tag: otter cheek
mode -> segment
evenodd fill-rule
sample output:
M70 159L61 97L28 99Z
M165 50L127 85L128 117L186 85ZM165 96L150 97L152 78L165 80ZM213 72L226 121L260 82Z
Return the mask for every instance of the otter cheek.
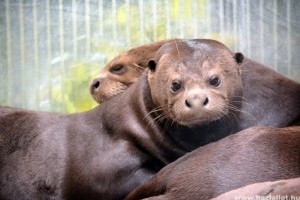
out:
M119 94L124 92L128 87L128 86L119 82L113 81L105 81L99 88L99 89L96 95L98 96L98 102L101 103Z
M215 93L211 94L211 101L210 105L207 108L209 113L211 113L211 117L212 119L216 119L221 117L227 114L228 112L228 101L225 99L227 99L225 95L220 93Z
M151 96L152 100L155 105L156 106L161 108L165 107L164 104L165 106L164 102L164 99L166 95L163 95L163 92L161 88L157 87L157 85L153 82L151 86L150 84Z

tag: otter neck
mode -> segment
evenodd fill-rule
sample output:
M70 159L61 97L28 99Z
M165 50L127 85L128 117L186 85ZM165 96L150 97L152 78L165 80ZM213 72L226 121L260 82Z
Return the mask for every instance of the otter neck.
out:
M141 94L137 95L142 97L142 101L139 101L139 108L137 112L141 112L141 114L145 116L144 119L148 125L152 128L151 129L155 130L151 136L156 138L155 141L160 141L156 143L160 151L163 150L165 156L172 161L183 155L187 152L185 148L183 148L165 132L167 131L165 128L167 123L158 120L157 112L153 112L157 107L157 106L153 101L151 97L151 91L148 80L148 79L145 73L145 77L140 79L138 92Z
M171 119L157 120L164 114L160 111L152 112L157 106L150 97L151 97L151 91L148 82L143 80L143 84L146 87L139 91L143 91L143 95L144 101L143 105L147 105L146 112L150 113L149 117L152 118L149 120L155 121L160 130L161 134L175 145L184 152L189 152L199 147L212 142L216 141L236 132L238 123L239 113L237 108L242 108L242 103L241 99L242 97L242 90L238 91L235 95L238 98L234 98L230 104L234 106L235 110L230 110L229 113L230 117L227 116L221 119L212 122L208 124L191 127L184 126L170 120Z
M208 124L202 125L198 125L191 127L184 126L179 124L175 122L165 121L159 124L171 140L175 143L182 149L189 152L199 147L209 143L214 142L223 138L238 131L238 123L240 114L238 110L242 107L242 101L240 100L234 99L233 102L238 102L234 104L235 109L229 111L229 115L217 120L213 121ZM241 99L242 91L238 96ZM155 114L159 116L159 113Z
M138 81L132 84L127 90L105 102L101 105L102 109L103 119L100 119L102 124L105 128L107 134L113 134L115 138L120 138L128 141L132 141L134 146L140 151L146 154L153 162L151 163L159 163L158 166L153 168L158 169L175 160L187 152L183 150L175 143L169 137L164 131L163 127L156 123L151 113L156 107L152 101L150 93L150 88L147 80L147 76L144 72L141 76Z

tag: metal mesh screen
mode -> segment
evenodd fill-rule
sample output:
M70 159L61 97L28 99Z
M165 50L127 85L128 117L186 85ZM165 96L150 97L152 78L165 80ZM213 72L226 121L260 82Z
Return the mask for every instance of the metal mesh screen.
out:
M74 112L89 109L95 105L88 92L88 84L91 78L96 75L104 64L120 52L137 45L168 38L210 38L219 40L229 46L232 50L241 52L245 55L271 67L283 74L295 80L300 82L300 1L296 0L175 0L113 0L109 1L99 0L46 0L42 1L34 0L2 0L0 6L0 105L4 105L42 110Z

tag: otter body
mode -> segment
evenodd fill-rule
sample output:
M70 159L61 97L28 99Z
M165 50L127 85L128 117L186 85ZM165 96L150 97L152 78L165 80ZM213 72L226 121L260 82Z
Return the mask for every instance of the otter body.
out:
M182 126L180 126L170 130L174 135L178 133L176 140L192 150L198 147L223 138L228 135L233 134L248 128L255 126L284 127L300 125L300 84L285 77L279 74L273 70L254 61L247 58L246 57L241 65L241 76L243 88L241 100L241 107L238 108L238 112L229 116L227 120L222 120L209 126L203 126L199 125L189 128Z
M134 84L123 93L113 98L92 110L87 112L69 115L21 110L22 109L0 108L0 199L121 199L132 190L149 179L164 166L186 153L189 149L179 143L173 138L179 136L165 131L177 126L192 126L196 124L204 124L218 120L234 111L232 107L235 103L235 98L239 95L241 90L240 67L243 57L240 53L233 53L220 43L209 40L196 40L163 46L160 51L148 65L149 70ZM198 90L205 91L205 95L198 95ZM206 57L202 56L202 52L207 52ZM213 53L219 51L218 57ZM238 87L230 87L235 83Z
M152 104L147 95L142 93L148 90L147 81L143 81L122 94L122 99L115 98L92 110L85 113L66 115L19 110L15 109L7 114L7 108L0 108L0 146L1 150L0 179L0 199L106 199L120 199L134 188L147 180L163 166L185 153L174 145L162 132L158 125L154 123L152 117L147 115L150 110L146 107Z
M288 179L300 177L300 126L294 127L281 128L261 127L253 127L240 132L213 143L204 146L197 149L165 167L159 172L149 181L131 193L125 200L132 200L148 198L152 200L169 200L174 199L178 200L191 199L207 200L218 196L226 192L251 184L268 181L275 181L283 179ZM253 191L248 194L245 189L233 191L234 196L230 193L220 197L217 199L235 199L230 197L257 195L280 194L285 195L286 192L290 193L286 195L297 195L300 188L292 188L299 185L299 180L294 180L277 192L275 187L271 185L264 185L265 189L269 189L269 191L263 190L262 184L255 190L254 186L247 187ZM260 189L262 193L255 193Z
M169 127L166 131L176 135L175 140L190 151L209 142L216 141L226 136L240 131L253 126L262 126L283 127L300 124L300 84L249 58L245 58L241 66L241 76L243 88L242 95L238 96L235 101L239 101L241 105L234 108L238 111L230 114L226 120L213 121L214 124L208 126L199 124L192 127L181 126ZM120 62L110 62L98 76L102 77L100 82L109 82L115 85L122 81L132 83L141 74L143 70L139 70L139 73L131 74L113 74L111 69L121 65L134 71L140 69L132 63L145 63L158 52L160 47L163 43L167 44L184 42L190 40L168 40L141 46L132 49L123 54L115 59ZM95 99L110 90L110 95L106 96L106 100L124 91L129 85L121 90L115 90L110 85L100 84L95 87L91 87ZM134 53L142 50L148 53L149 57ZM239 84L233 83L230 87L240 87ZM183 52L188 51L188 47L179 49ZM216 43L212 46L217 47L221 44ZM204 58L206 52L202 52ZM204 91L198 91L200 95ZM218 56L217 50L214 54ZM111 77L118 77L116 80ZM126 65L124 65L124 60L126 60Z

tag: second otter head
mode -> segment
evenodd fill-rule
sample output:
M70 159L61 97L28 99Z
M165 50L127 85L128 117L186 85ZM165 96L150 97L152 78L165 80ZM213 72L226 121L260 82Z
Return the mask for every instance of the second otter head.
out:
M139 46L131 49L127 51L115 58L106 65L101 72L95 79L91 81L90 86L90 92L92 96L96 102L100 103L109 99L114 96L119 94L125 91L130 85L136 81L147 67L148 60L153 57L158 49L164 44L171 41L175 41L176 39L166 40L156 42L149 44Z
M90 84L90 92L95 101L99 103L107 100L113 96L123 92L125 90L134 82L135 82L142 73L147 66L147 62L140 62L139 56L135 57L134 53L126 53L117 57L107 64L102 71Z
M242 96L242 83L240 75L240 65L244 59L241 53L233 53L225 46L217 41L209 40L188 40L186 41L180 41L166 44L160 48L156 55L155 59L149 61L148 66L149 70L148 79L151 91L151 96L154 104L158 106L157 110L161 110L165 118L174 121L179 124L187 126L200 125L204 125L219 119L224 118L232 112L238 110L241 96Z

